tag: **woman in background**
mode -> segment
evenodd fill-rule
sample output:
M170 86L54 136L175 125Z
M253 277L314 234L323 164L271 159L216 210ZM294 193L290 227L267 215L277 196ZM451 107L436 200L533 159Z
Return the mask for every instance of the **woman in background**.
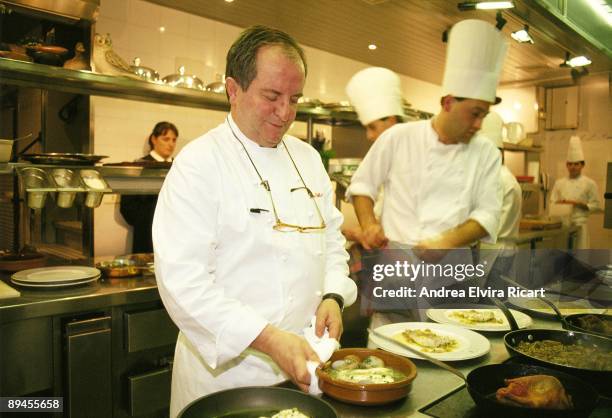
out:
M153 251L151 232L151 227L157 201L157 195L122 195L120 205L120 211L126 222L133 227L133 240L132 253L152 253ZM175 125L169 122L163 121L156 124L148 139L150 149L150 153L136 161L141 161L172 162L172 154L174 153L178 136L178 130Z

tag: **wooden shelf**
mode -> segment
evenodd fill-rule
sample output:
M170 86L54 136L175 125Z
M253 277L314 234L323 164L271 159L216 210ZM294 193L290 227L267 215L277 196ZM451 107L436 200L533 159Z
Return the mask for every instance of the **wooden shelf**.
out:
M541 147L531 147L518 145L506 142L503 143L503 150L530 152L539 153L543 152L543 148Z

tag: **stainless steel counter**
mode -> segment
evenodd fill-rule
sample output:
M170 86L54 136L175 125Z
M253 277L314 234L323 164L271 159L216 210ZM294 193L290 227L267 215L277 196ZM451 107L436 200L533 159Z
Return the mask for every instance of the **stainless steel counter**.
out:
M20 297L4 299L0 299L0 322L2 323L38 317L58 315L74 312L80 312L133 303L139 303L160 300L154 276L146 276L133 278L113 279L104 279L91 284L73 287L52 289L35 289L19 287L11 283L7 274L0 274L0 279L21 293Z

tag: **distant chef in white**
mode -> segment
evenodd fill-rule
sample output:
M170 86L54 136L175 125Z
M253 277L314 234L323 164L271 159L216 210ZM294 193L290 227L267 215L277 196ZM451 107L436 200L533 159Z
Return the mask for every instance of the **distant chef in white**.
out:
M599 197L599 192L596 183L590 178L581 174L585 166L585 161L582 147L581 140L578 136L571 136L569 144L566 165L568 173L568 177L562 178L556 181L551 194L550 200L551 206L556 205L571 205L571 220L572 224L578 227L576 249L590 249L590 242L587 221L590 214L594 212L603 210Z
M398 124L385 131L373 145L353 177L347 193L352 200L368 246L374 248L384 247L389 239L423 249L447 249L465 246L486 237L494 243L497 236L501 203L499 192L500 153L491 143L477 133L492 104L497 103L496 90L507 46L502 34L489 23L478 20L463 20L450 30L440 112L431 120ZM381 222L374 216L373 203L380 185L385 188Z
M480 243L480 263L486 262L489 271L488 276L488 285L503 285L498 276L509 274L517 251L517 242L521 216L522 192L516 178L508 168L502 164L500 174L500 186L498 190L501 196L502 204L496 243L484 242ZM490 111L483 121L480 134L491 141L500 151L502 158L502 163L504 158L503 149L502 131L504 123L500 115L494 111Z
M346 86L346 92L352 105L355 109L361 123L366 128L366 136L368 140L374 142L382 133L395 124L403 122L404 117L403 102L400 77L390 69L379 67L370 67L355 73ZM360 225L347 225L346 218L341 231L349 241L361 242L362 234ZM374 207L375 216L379 219L382 211L383 193L382 186L378 193Z
M305 391L311 380L305 362L320 360L307 342L300 334L316 313L316 332L320 337L327 326L331 337L339 338L342 331L341 307L355 302L357 289L348 275L347 255L340 229L343 217L333 204L331 183L318 153L307 143L285 134L295 118L307 71L305 56L300 46L287 33L261 26L255 26L245 30L233 44L227 55L226 85L231 110L222 124L187 145L176 158L160 192L153 225L153 237L158 288L165 307L180 330L174 360L170 414L173 418L190 402L209 393L234 387L277 384L289 378Z

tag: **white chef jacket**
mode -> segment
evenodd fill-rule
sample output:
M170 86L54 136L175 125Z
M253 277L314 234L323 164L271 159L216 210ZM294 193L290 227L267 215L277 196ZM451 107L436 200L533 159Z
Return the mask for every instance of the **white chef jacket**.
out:
M457 226L470 219L477 221L488 233L488 240L495 242L498 230L501 198L498 192L500 161L499 151L484 137L475 135L468 144L442 144L430 120L397 124L386 130L372 146L357 170L347 191L347 196L363 195L375 199L378 188L383 185L385 190L381 221L386 235L390 240L412 245Z
M480 247L483 249L492 249L513 250L517 248L516 242L519 235L522 199L522 191L515 177L506 166L502 165L500 171L500 187L499 191L501 195L502 205L496 244L485 244Z
M244 150L230 131L229 124L245 146L264 180L268 180L279 218L284 222L304 226L320 225L314 204L303 189L290 191L303 185L282 144L275 148L261 147L243 135L230 116L226 122L185 146L176 158L160 192L152 228L158 289L165 307L180 331L175 354L172 384L171 416L175 416L188 403L206 394L231 387L275 384L288 378L267 356L248 347L268 323L290 332L300 333L314 314L323 294L332 292L342 295L347 306L356 300L356 285L348 276L347 255L339 228L343 217L333 204L331 183L318 154L311 146L294 137L286 136L284 140L306 184L313 192L327 227L322 233L279 232L273 230L274 217L270 200ZM267 210L253 214L251 208Z
M571 220L573 224L579 227L577 241L577 249L586 249L590 247L587 220L590 212L602 210L598 189L596 183L587 176L581 175L576 178L571 178L567 177L557 180L554 184L550 199L551 204L556 204L557 201L564 200L573 200L585 202L588 207L588 210L573 206L571 214Z

